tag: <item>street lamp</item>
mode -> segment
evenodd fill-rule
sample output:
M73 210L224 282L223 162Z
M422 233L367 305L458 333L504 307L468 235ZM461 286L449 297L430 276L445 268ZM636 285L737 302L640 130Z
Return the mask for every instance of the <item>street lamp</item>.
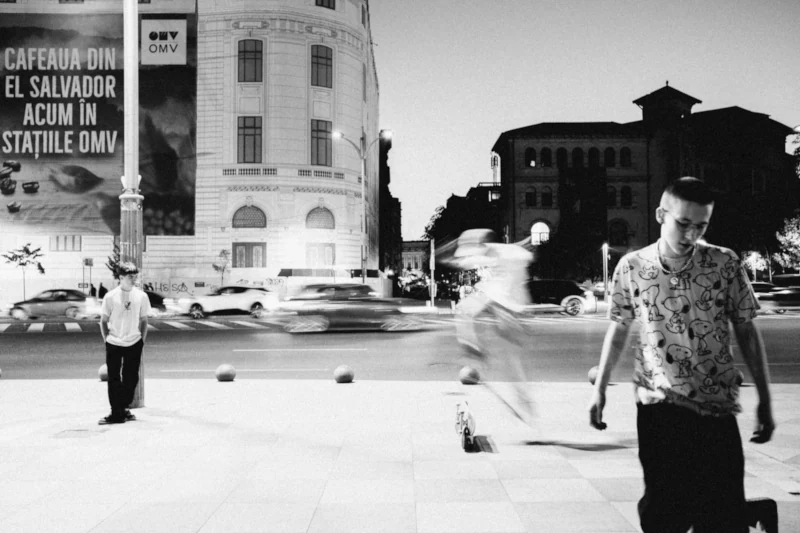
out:
M333 138L343 140L350 144L356 151L360 159L361 208L361 267L362 283L366 283L366 265L368 254L369 239L367 235L366 226L367 205L365 195L366 160L370 149L381 139L387 139L391 138L392 134L391 130L381 130L378 137L365 147L365 138L362 136L358 145L348 138L340 131L333 131Z
M609 260L608 248L609 248L607 243L603 243L602 247L603 259L603 263L604 297L604 301L607 302L608 300L608 258Z

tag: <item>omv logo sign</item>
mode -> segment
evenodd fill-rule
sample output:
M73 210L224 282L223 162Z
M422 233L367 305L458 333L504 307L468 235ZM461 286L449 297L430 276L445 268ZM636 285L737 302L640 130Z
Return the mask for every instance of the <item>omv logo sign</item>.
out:
M141 24L141 65L186 65L186 19L142 19Z

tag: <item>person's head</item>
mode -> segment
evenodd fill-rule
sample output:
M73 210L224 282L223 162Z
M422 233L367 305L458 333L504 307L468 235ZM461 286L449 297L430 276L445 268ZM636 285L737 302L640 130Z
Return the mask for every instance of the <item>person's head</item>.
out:
M465 230L459 237L457 241L457 248L454 254L457 257L466 257L485 254L486 250L486 243L495 243L499 240L495 232L490 229L480 228L482 229L473 229Z
M712 215L715 199L713 193L703 181L693 177L682 177L670 183L663 192L659 206L656 210L656 218L661 226L661 238L667 248L663 251L672 256L681 256L689 252L706 231Z
M124 290L130 290L135 284L139 271L135 264L131 262L121 262L118 266L118 271L120 282L120 284Z

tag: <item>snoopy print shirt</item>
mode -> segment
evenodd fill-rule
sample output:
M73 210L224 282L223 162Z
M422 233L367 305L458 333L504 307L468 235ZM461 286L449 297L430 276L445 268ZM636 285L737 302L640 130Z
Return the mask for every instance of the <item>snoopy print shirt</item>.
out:
M686 407L705 415L719 415L739 412L737 375L731 351L731 323L742 323L753 319L759 307L739 259L732 250L699 242L685 267L675 272L666 271L659 261L657 242L623 257L614 271L609 318L626 325L636 321L640 328L640 342L635 348L634 384L638 403L647 404L665 401Z

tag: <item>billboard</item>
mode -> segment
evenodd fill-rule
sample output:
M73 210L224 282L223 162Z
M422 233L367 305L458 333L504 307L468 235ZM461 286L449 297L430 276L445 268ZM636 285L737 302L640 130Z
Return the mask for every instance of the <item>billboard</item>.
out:
M124 144L123 14L80 14L4 13L0 20L0 164L6 170L0 170L0 231L9 234L40 235L85 234L119 234ZM196 98L196 15L141 15L139 87L139 150L144 233L148 235L190 235L194 233Z

